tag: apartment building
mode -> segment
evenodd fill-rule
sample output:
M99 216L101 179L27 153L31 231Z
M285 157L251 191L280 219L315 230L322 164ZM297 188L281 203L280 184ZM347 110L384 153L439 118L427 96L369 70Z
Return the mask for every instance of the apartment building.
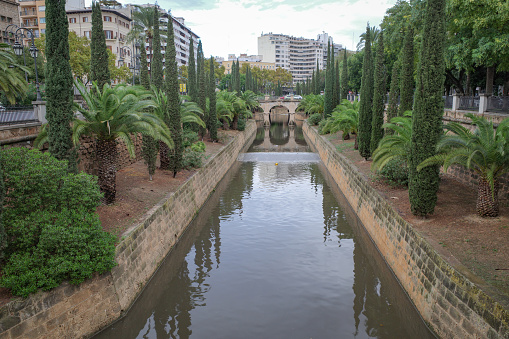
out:
M232 65L234 61L240 63L240 68L244 64L248 64L252 68L256 67L263 70L263 69L274 70L277 68L274 62L264 62L261 55L253 55L249 56L246 54L242 54L238 57L234 54L228 54L228 61L222 60L221 65L225 67L225 74L230 74L232 70Z
M131 59L132 53L135 53L134 45L126 43L126 37L131 27L130 9L123 7L113 8L101 7L103 23L103 30L105 35L107 48L116 56L117 67L118 66L121 55L125 61L125 65L129 67L133 66ZM69 30L74 32L79 36L84 36L90 39L92 32L92 10L89 6L88 8L74 9L66 11L69 24ZM129 47L122 51L125 46Z
M19 26L20 21L19 20L19 8L18 10L19 5L16 1L12 0L0 0L0 42L8 43L9 44L14 44L15 40L6 30L9 25L14 24ZM11 31L10 27L8 31Z
M327 62L327 49L328 41L332 42L332 38L325 33L319 34L316 40L290 36L289 35L268 33L258 37L258 54L261 55L265 62L274 62L276 67L280 67L289 71L292 75L294 83L305 81L312 76L318 62L319 69L324 69ZM340 49L341 45L336 45Z

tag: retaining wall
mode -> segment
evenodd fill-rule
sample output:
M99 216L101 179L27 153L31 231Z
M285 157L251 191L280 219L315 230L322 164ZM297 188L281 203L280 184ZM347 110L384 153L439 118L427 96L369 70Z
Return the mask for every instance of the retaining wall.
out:
M256 123L251 119L246 126L246 130L235 137L212 159L177 190L151 209L147 214L147 218L135 227L117 247L116 258L118 265L111 272L90 279L78 286L70 285L66 283L49 292L40 292L26 299L19 298L0 308L0 339L29 338L81 338L89 336L110 324L117 319L129 308L155 271L222 178L237 159L238 154L254 140L256 129Z
M306 138L311 147L318 153L323 162L363 224L368 233L389 266L430 328L443 338L509 338L509 316L507 300L495 300L482 291L474 284L450 265L405 221L375 189L370 186L367 178L346 158L335 150L334 146L320 135L305 122L303 127Z

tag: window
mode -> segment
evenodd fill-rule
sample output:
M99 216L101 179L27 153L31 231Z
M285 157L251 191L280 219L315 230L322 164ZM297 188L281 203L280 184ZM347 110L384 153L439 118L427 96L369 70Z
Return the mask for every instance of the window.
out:
M72 23L70 24L75 23L76 23L76 18L69 18L69 23Z
M89 39L91 39L91 31L85 31L84 34L84 36L88 38Z
M88 22L88 17L83 17L83 22Z
M7 16L7 21L8 23L12 23L12 18L8 17Z
M40 12L45 12L45 6L39 6L38 9Z
M6 21L6 17L5 16L1 16L1 21L4 22Z
M41 34L45 34L45 29L41 29L40 32Z
M46 23L45 18L45 17L41 18L40 19L40 23Z
M104 16L104 21L107 22L111 22L112 21L110 16Z
M113 31L107 30L105 32L104 30L105 36L105 38L108 39L113 39Z

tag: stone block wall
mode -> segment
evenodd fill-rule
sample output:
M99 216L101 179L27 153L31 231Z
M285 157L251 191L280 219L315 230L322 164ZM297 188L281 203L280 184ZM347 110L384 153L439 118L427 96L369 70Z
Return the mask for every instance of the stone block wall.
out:
M336 151L333 145L318 134L315 129L304 123L304 133L310 146L318 152L324 164L354 210L380 252L423 318L430 328L442 338L509 338L509 301L497 298L497 301L482 291L472 282L446 262L413 228L392 209L391 205L370 186L367 177L358 171L350 161Z
M222 178L235 162L239 153L251 144L255 137L256 123L250 119L244 132L240 133L232 140L213 158L174 193L164 199L147 213L147 218L139 224L121 241L116 250L116 258L118 265L112 271L88 280L78 286L70 285L66 283L48 292L40 292L25 299L17 298L0 308L0 339L29 338L86 338L107 326L117 319L129 308L155 271Z

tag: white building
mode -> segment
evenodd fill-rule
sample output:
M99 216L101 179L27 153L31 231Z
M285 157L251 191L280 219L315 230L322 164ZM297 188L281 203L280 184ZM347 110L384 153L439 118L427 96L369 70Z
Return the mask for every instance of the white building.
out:
M287 70L292 74L293 82L302 82L310 78L318 63L319 69L323 69L326 65L327 59L327 45L330 40L332 44L332 39L326 32L319 34L316 40L303 38L301 37L297 38L289 35L268 33L258 37L258 54L262 57L265 62L274 62L276 66ZM341 50L341 45L336 45Z

